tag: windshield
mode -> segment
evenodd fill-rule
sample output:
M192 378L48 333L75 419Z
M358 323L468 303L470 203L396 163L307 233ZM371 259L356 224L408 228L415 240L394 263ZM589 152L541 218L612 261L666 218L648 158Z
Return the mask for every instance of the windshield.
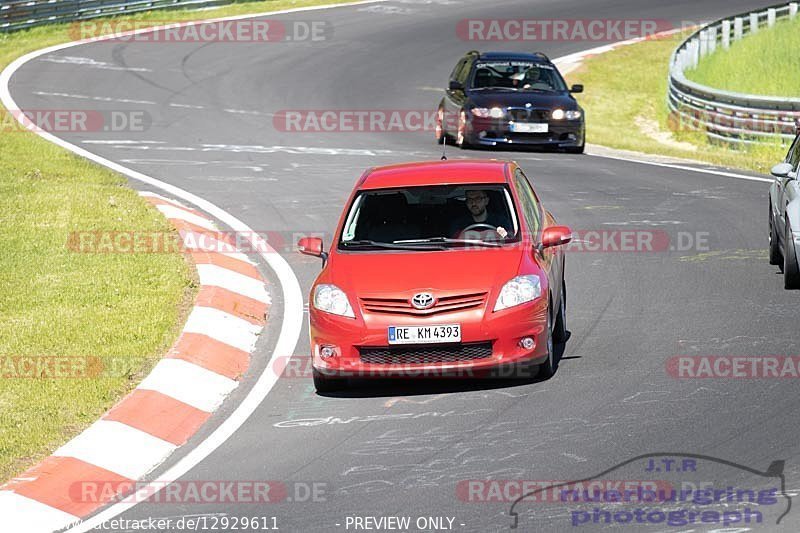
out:
M482 246L499 246L517 239L519 231L513 200L507 188L502 185L488 184L484 185L446 185L364 191L355 198L346 218L339 245L340 249L371 248L428 249L471 244Z
M503 89L523 91L545 91L550 92L567 90L566 85L558 72L552 65L539 63L520 61L494 61L490 62L479 62L475 66L470 89Z

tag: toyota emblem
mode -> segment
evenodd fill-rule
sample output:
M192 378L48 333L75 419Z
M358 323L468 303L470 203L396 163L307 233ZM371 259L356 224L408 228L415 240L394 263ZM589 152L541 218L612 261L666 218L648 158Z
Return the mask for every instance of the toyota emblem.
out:
M411 302L413 306L417 309L421 310L428 309L433 306L435 301L433 295L430 293L417 293L412 297Z

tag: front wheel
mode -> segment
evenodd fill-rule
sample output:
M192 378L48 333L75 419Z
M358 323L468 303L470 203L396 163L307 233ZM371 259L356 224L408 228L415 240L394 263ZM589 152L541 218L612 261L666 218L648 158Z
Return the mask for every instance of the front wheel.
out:
M769 263L772 265L783 265L783 258L779 246L779 240L777 230L775 226L774 219L770 205L769 222Z
M792 290L800 289L800 269L798 263L797 251L795 246L792 231L787 218L784 246L783 263L784 279L785 289Z
M567 340L566 317L566 288L565 281L562 279L561 298L559 308L556 314L553 335L553 340L558 343L563 343Z
M545 361L539 365L538 374L538 379L546 380L550 378L554 375L556 368L554 357L555 357L554 352L553 337L551 313L548 309L547 318L546 336L547 356Z

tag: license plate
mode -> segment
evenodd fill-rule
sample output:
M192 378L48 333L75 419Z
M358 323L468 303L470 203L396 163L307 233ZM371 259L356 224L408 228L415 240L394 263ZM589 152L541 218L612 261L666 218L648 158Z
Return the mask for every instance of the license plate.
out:
M456 324L446 324L444 325L416 326L390 326L388 329L388 340L389 344L417 344L440 343L456 343L461 341L461 332L460 325Z
M549 127L548 123L511 123L510 128L511 132L520 133L546 133L549 131Z

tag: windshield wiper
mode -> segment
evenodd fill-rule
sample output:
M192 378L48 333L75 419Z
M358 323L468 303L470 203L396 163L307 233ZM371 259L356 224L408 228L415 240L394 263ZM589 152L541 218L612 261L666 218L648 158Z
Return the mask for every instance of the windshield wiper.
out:
M472 244L490 247L499 247L504 244L499 242L486 241L475 239L458 239L443 237L431 237L433 238L392 241L395 244Z
M431 248L424 246L410 246L406 245L405 241L394 241L391 243L369 240L356 240L354 241L342 241L341 245L354 248L367 247L373 247L389 249L408 250L428 250ZM406 244L416 244L413 242L409 242Z
M499 87L487 87L471 88L470 91L494 90L511 91L519 91L519 89L518 88L510 87L501 87L497 86Z

